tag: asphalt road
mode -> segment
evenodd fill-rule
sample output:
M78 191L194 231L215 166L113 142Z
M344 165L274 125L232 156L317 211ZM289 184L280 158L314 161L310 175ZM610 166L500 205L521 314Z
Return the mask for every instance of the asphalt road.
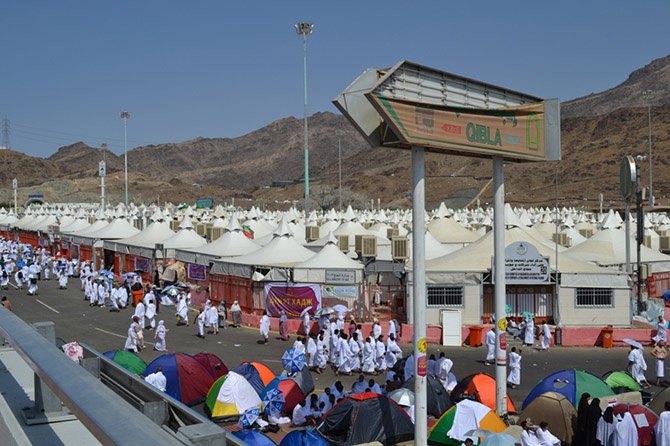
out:
M56 328L56 336L66 341L84 342L101 352L124 347L126 335L134 309L130 306L119 313L111 312L107 308L91 307L83 299L79 279L71 279L67 290L59 290L57 280L39 281L39 295L30 297L25 290L10 289L2 292L10 301L16 314L28 323L54 321ZM196 336L197 329L192 323L189 327L177 326L173 308L162 308L156 320L163 319L170 330L167 335L167 347L170 352L183 352L191 354L202 352L214 353L221 358L230 370L243 361L261 361L278 375L282 372L281 356L286 349L292 346L292 342L282 342L277 339L277 333L271 333L271 341L268 345L260 344L260 335L257 327L223 328L218 335L207 334L204 340ZM524 347L522 355L522 382L518 389L508 389L508 393L519 411L523 400L532 387L544 377L559 370L575 368L588 371L599 376L609 371L626 369L628 349L621 347L606 349L598 347L552 347L550 351L544 353L537 348ZM453 371L459 380L468 373L485 372L495 376L495 366L488 367L484 365L485 347L446 347L436 344L429 344L428 353L437 356L442 351L454 362ZM330 369L319 375L313 373L316 390L320 392L339 378L348 390L356 377L336 377ZM148 348L139 355L148 363L161 354L152 350L153 332L147 329L145 338ZM651 383L655 382L652 358L647 347L645 355L648 366L647 378ZM406 355L412 351L411 344L403 343ZM660 392L661 388L653 387L649 390L654 394ZM195 314L192 310L190 315L191 322Z

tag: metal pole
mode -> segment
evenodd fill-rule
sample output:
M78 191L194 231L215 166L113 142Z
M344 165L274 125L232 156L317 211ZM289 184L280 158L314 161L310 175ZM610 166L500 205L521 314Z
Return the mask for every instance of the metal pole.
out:
M125 176L124 174L125 180L125 204L127 207L129 203L128 194L128 170L127 147L127 120L130 116L130 112L124 111L120 115L123 120L124 124L124 168Z
M307 80L307 52L306 37L312 33L313 29L313 24L305 22L302 22L295 25L295 27L297 34L303 37L303 57L304 91L304 152L305 188L304 192L305 206L305 221L308 222L309 212L309 160L308 137L308 111Z
M506 318L505 248L504 193L504 165L502 156L493 156L494 203L494 294L496 321L500 321ZM507 413L507 391L506 386L507 374L506 333L502 331L500 326L497 322L496 327L496 411L501 417Z
M626 208L625 231L626 235L625 240L625 249L626 253L625 262L625 270L628 275L632 277L632 271L630 259L630 223L631 215L630 213L631 209L630 198L626 198ZM633 288L631 287L629 295L630 305L629 304L630 320L631 324L632 324L634 312L633 305L634 297L633 292Z
M426 340L426 320L425 316L426 302L425 257L425 180L424 147L414 146L412 150L412 180L413 184L412 197L413 208L412 213L412 235L413 289L413 313L414 335L415 381L414 387L415 397L415 433L414 444L421 445L427 444L427 390L426 377L427 373Z
M342 211L342 160L341 141L342 131L336 129L336 133L338 137L338 148L339 170L339 210Z
M637 292L637 309L635 314L639 314L642 309L642 285L643 281L641 267L641 246L644 240L644 219L642 207L642 194L639 182L639 174L636 177L636 196L637 206L636 210L637 224L636 232L637 236Z
M652 138L651 115L651 102L654 97L654 92L651 90L646 90L642 93L644 98L648 104L648 129L649 151L649 202L650 206L655 206L655 201L653 191L653 174L652 151Z

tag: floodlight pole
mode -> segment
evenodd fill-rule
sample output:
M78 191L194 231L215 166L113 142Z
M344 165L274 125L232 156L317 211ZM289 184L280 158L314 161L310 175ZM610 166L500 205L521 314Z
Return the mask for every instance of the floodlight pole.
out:
M493 156L494 203L494 220L493 224L494 238L494 304L496 319L496 325L494 329L496 333L496 369L495 373L496 383L496 413L501 416L507 414L507 382L506 330L501 330L501 326L498 322L506 319L505 243L504 198L504 164L502 156Z
M307 222L309 218L309 160L308 137L308 119L307 80L307 52L306 37L312 33L314 25L311 23L305 22L301 22L295 25L296 34L303 37L303 55L304 101L304 178L305 184L304 188L305 212L305 222Z
M335 132L338 138L338 148L339 170L339 187L338 185L339 193L339 210L342 211L342 156L341 143L341 139L343 132L340 130L336 130Z
M130 116L130 113L126 111L122 111L120 116L123 120L124 124L124 168L125 176L124 174L125 180L125 204L127 207L129 203L128 194L128 169L127 146L127 120Z
M655 206L655 200L653 192L653 174L652 151L652 138L651 115L651 102L654 98L654 90L645 90L642 94L648 105L648 130L649 152L649 206Z
M413 321L414 327L413 352L415 361L414 370L415 413L414 444L421 445L427 444L427 389L426 378L427 372L426 341L426 319L425 315L426 301L425 254L425 170L424 159L425 149L421 146L412 146L412 180L413 184L412 195L412 232L413 292L414 302Z

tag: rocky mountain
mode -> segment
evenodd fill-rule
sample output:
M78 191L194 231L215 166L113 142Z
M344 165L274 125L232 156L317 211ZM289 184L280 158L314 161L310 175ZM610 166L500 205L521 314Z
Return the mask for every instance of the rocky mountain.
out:
M561 124L562 160L558 162L507 164L505 170L506 200L514 205L538 206L554 204L558 195L559 205L596 207L601 193L607 206L623 206L619 191L619 168L623 155L649 155L647 106L651 105L653 146L654 195L661 204L670 204L670 154L670 59L669 55L635 71L617 87L563 103ZM135 202L194 202L197 197L212 197L218 202L285 208L294 203L302 207L304 194L303 174L304 158L303 120L289 116L239 138L199 138L185 142L138 147L128 151L130 199ZM411 162L409 152L383 148L370 148L344 116L323 112L309 116L310 208L339 207L339 147L342 152L342 204L356 206L411 207ZM99 201L98 162L104 159L107 164L106 189L109 203L124 201L124 158L108 151L92 148L78 142L60 149L47 159L33 158L14 151L0 151L0 176L5 184L11 184L11 177L19 180L21 200L31 193L42 193L49 202ZM443 201L452 206L465 206L479 199L483 205L492 201L492 162L482 159L426 154L426 207L433 208ZM639 161L642 186L648 186L649 162ZM7 203L12 199L12 190L0 190L0 202ZM643 90L654 90L654 99L648 104L642 95Z

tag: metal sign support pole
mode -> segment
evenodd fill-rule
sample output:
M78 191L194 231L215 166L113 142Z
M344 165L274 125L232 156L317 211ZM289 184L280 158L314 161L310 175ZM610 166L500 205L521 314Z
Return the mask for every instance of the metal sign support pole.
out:
M412 195L413 208L412 213L412 229L413 295L414 299L413 312L414 335L415 381L414 387L415 397L415 445L427 445L427 395L426 372L427 359L426 354L426 320L425 316L426 304L425 249L425 170L424 159L425 149L421 146L413 146L412 151L412 180L413 184Z
M494 198L494 284L494 296L496 320L496 369L495 373L496 381L496 411L501 417L507 413L507 391L506 387L507 373L507 364L506 345L500 341L506 339L506 333L502 331L500 321L506 320L505 252L504 185L504 165L502 156L493 156Z

